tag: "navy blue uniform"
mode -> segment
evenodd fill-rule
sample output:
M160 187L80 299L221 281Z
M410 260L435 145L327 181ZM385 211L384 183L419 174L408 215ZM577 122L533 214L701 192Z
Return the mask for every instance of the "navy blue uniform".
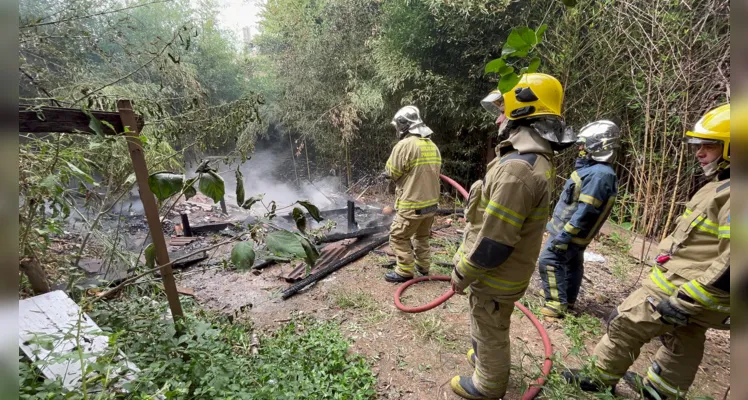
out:
M609 164L586 159L576 159L575 170L565 184L552 216L546 227L550 235L545 247L539 258L539 270L545 294L545 306L560 312L566 311L567 305L576 302L583 275L583 251L596 235L609 215L617 195L617 178L613 169Z

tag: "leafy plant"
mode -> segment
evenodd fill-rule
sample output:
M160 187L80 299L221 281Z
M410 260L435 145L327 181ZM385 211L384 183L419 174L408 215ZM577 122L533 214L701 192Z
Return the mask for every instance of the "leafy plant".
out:
M501 93L505 93L512 89L520 80L523 73L532 73L536 71L540 65L541 61L539 57L532 57L526 67L517 68L516 61L509 61L513 59L521 59L531 55L537 46L542 43L543 35L547 28L547 25L543 24L535 30L527 27L521 27L513 28L502 48L501 57L491 61L485 66L484 73L497 73L500 77L498 87Z
M260 354L252 355L251 326L237 322L232 323L225 317L194 310L193 304L187 304L182 329L178 332L172 323L161 318L165 304L138 297L115 302L101 303L90 314L103 330L111 333L109 351L83 369L86 373L85 379L93 379L101 371L124 367L123 361L113 357L121 349L140 370L134 381L122 385L135 398L154 398L162 396L169 398L213 399L218 398L263 399L343 398L348 399L372 399L375 395L375 378L369 366L361 356L348 354L349 342L343 337L336 324L308 319L297 319L271 334L261 336ZM79 390L68 391L58 382L47 381L40 378L35 366L20 362L21 399L83 399L92 396ZM95 397L101 399L114 399L122 396L112 389L117 381L100 381L104 390Z

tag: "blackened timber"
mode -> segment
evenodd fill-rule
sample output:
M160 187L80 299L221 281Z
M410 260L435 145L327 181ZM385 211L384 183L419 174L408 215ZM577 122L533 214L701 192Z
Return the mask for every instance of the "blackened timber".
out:
M389 236L383 236L373 240L375 241L366 246L345 257L339 261L331 264L315 273L294 284L282 292L282 299L285 300L291 297L307 286L320 280L349 264L363 257L371 251L384 244L389 240Z
M73 133L96 134L90 127L91 118L80 109L53 107L38 107L19 104L19 132L24 133ZM110 124L114 130L102 123L102 130L105 135L119 135L125 131L119 112L89 111L92 115L100 121ZM131 131L140 132L144 125L144 120L141 115L136 115L137 127L129 127Z
M330 234L319 238L314 241L317 243L328 243L351 238L358 238L372 235L381 232L388 230L390 226L384 225L376 226L371 228L367 228L352 232Z

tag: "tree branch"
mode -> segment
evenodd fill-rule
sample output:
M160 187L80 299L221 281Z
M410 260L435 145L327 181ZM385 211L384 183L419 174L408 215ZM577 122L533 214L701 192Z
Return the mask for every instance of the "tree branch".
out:
M20 26L19 29L26 29L35 27L52 25L84 19L105 15L142 7L155 4L166 3L174 0L160 0L127 7L113 10L105 11L97 13L80 16L78 16L60 20L41 23L37 23Z

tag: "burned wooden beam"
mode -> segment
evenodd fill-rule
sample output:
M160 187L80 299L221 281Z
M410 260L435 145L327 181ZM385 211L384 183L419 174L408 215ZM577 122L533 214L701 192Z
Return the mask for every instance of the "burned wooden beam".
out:
M218 223L211 223L200 225L195 225L191 227L192 234L207 233L214 232L218 232L224 230L229 227L234 225L234 223L228 222L222 222Z
M389 240L389 236L383 236L375 239L373 242L345 257L339 261L331 264L326 267L321 269L315 273L308 276L302 280L294 284L282 292L282 299L285 300L291 297L307 286L320 280L349 264L363 257L370 252L380 246L384 245Z
M73 133L96 134L90 127L91 117L80 109L56 107L41 107L19 104L19 133ZM102 132L107 135L119 135L125 131L119 112L89 111L95 118L102 122ZM144 120L141 115L137 115L137 127L129 127L132 131L140 132L144 125ZM103 122L110 124L115 129L113 130L107 126Z
M370 228L367 228L352 232L329 234L316 239L315 242L318 243L326 243L335 242L341 240L353 238L359 238L372 235L380 232L387 231L390 227L387 225L381 225Z
M192 230L190 224L188 215L184 213L181 213L180 215L182 223L183 235L186 237L190 237L193 235Z
M320 210L320 216L323 218L340 215L346 215L348 212L348 207L340 209L324 210ZM287 213L279 216L285 219L294 220L291 212ZM353 208L357 212L364 212L363 208L357 207ZM307 218L311 218L310 214L306 213L304 214Z

